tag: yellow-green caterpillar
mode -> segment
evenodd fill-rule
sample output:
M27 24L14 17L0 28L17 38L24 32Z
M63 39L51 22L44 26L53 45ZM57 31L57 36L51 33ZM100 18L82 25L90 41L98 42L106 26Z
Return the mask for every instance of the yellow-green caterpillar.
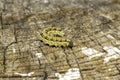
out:
M60 29L62 28L54 27L46 27L48 28L44 28L40 33L39 39L45 44L48 44L49 46L62 47L72 47L72 42L70 40L63 38L64 36L64 32Z

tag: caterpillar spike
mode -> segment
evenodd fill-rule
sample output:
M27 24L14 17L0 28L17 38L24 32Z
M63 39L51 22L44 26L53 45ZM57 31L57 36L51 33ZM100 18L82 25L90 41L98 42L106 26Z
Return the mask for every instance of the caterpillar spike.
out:
M40 33L39 39L45 44L50 45L48 46L62 47L72 47L73 46L72 41L68 40L69 39L64 38L64 32L60 29L62 28L56 27L46 27L48 28L44 28Z

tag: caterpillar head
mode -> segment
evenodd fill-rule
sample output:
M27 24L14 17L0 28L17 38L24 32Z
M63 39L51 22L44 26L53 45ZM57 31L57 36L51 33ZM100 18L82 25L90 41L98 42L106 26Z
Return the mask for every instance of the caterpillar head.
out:
M71 41L69 41L69 43L68 47L72 48L73 46L73 42Z

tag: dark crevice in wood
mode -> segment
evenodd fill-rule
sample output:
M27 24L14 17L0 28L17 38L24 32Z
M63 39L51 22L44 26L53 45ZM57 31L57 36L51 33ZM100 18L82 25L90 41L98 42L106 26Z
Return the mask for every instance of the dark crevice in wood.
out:
M9 44L4 48L3 57L3 64L4 68L3 72L6 72L6 52L9 46L17 42L13 42Z
M72 54L74 57L74 59L79 69L81 80L84 80L81 68L77 59L76 60L76 56L72 48L70 48L72 52Z
M48 62L49 63L51 64L48 65L50 65L50 68L51 70L56 72L57 71L54 66L54 65L49 62L49 61L44 52L42 48L41 47L40 45L39 47L40 49L45 58ZM39 65L40 65L40 64L39 63ZM52 67L51 68L51 66L52 66Z
M115 66L117 69L119 73L120 76L120 70L118 66L120 64L115 64Z
M9 47L10 46L17 43L15 42L17 41L13 42L12 42L5 47L3 53L3 64L4 68L3 72L6 72L6 52Z
M65 56L66 61L70 68L72 67L67 56L67 53L66 53L64 48L63 48Z
M3 16L1 12L0 17L0 19L1 29L3 29Z

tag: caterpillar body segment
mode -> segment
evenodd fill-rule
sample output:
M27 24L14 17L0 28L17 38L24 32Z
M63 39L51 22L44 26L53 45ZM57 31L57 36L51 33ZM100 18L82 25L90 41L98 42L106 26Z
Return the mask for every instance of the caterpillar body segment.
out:
M65 34L61 31L57 31L50 29L53 31L48 31L48 32L45 30L42 31L41 34L44 38L54 41L67 41L67 39L61 37L65 36L63 35ZM54 39L53 37L54 35Z
M63 42L64 41L68 41L68 40L61 37L54 37L53 39L53 36L51 36L44 34L46 35L42 35L44 38L52 41L58 41Z
M53 30L57 31L61 31L62 29L58 27L49 27L47 28L45 29L50 31Z
M59 36L63 37L64 36L64 32L62 31L57 31L53 30L53 31L46 32L51 36Z
M67 42L57 42L51 41L46 39L41 36L38 38L45 43L43 44L48 44L49 46L62 47L68 46L70 44Z
M71 46L71 41L65 38L64 39L64 34L62 30L60 29L62 28L54 27L49 27L44 29L40 32L40 36L39 39L45 44L50 45L48 46L62 47L71 47L72 45Z
M48 27L42 30L49 32L47 31L54 31L52 30L57 31L61 31L61 28L57 27Z

